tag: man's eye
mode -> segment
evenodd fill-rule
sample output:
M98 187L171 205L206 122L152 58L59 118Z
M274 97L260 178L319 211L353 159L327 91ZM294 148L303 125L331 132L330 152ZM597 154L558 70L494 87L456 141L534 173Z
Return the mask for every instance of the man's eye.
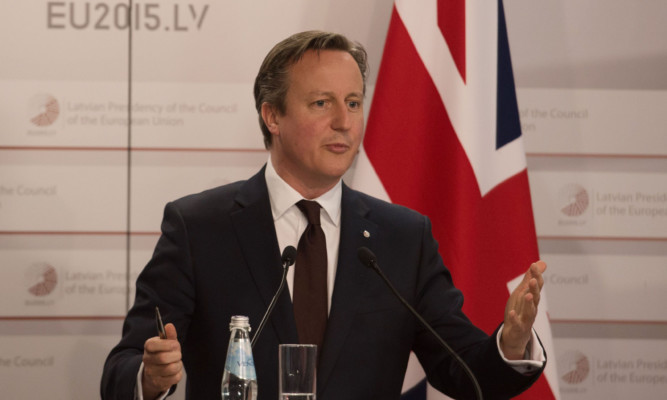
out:
M361 107L361 102L357 101L350 101L349 103L348 101L348 106L352 109L357 109Z
M324 107L326 103L324 100L319 100L314 102L314 105L318 107Z

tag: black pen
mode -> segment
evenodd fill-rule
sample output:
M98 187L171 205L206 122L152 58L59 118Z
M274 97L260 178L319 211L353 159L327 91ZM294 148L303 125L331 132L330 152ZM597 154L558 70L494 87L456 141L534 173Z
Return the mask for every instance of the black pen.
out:
M159 310L159 309L156 305L155 310L155 316L158 335L159 335L160 339L166 339L167 337L166 333L161 316Z

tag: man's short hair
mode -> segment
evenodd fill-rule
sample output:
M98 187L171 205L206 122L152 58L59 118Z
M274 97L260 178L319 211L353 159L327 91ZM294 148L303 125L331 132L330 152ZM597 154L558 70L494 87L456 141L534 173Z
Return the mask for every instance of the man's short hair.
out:
M368 68L367 59L367 52L361 44L351 41L341 34L318 31L308 31L295 34L275 45L265 58L255 79L254 90L255 103L266 149L270 149L272 142L272 136L264 122L261 113L262 103L270 103L280 114L284 114L286 110L286 95L289 87L288 76L290 67L299 61L307 51L336 50L348 52L358 64L364 84L363 91L365 95L366 81L366 76Z

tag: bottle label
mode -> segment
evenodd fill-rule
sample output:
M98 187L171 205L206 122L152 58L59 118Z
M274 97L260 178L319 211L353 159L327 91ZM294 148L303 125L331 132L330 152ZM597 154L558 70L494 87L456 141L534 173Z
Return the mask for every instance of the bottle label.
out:
M254 362L249 341L241 342L231 341L228 351L225 368L232 374L244 379L256 380L256 375Z

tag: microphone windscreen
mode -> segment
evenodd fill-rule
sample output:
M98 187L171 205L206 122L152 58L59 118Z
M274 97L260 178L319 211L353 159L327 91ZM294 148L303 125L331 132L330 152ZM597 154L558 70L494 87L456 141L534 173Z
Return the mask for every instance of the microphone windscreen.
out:
M361 262L366 266L371 268L373 264L376 263L376 257L374 253L369 249L363 246L358 249L358 257Z
M284 248L281 259L283 264L287 267L288 267L294 264L296 257L297 251L295 247L290 245Z

